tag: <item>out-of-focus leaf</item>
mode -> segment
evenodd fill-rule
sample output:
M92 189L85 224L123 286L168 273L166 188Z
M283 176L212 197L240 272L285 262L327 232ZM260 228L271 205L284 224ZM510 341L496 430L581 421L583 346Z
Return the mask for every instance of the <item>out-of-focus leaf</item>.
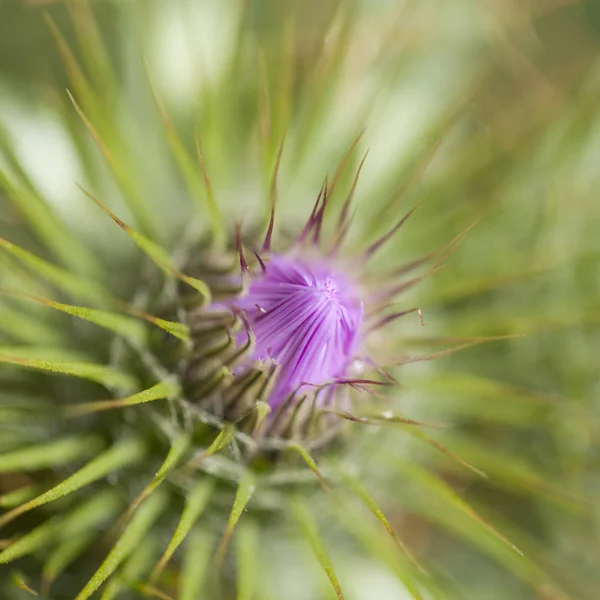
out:
M118 572L108 579L108 581L104 587L100 600L112 600L120 595L122 591L136 589L146 596L145 586L139 582L146 574L160 547L161 542L156 536L148 535L142 544L137 545Z
M91 380L110 388L114 387L129 390L136 387L135 379L130 375L108 366L91 363L75 362L70 362L58 360L45 360L37 358L21 358L17 356L9 356L5 353L0 355L0 363L4 363L23 367L31 369L72 376Z
M0 528L19 516L37 507L53 501L72 493L79 489L120 469L143 458L146 452L146 448L140 440L130 439L118 443L102 453L62 482L39 496L11 510L0 517Z
M200 216L204 218L205 210L204 200L207 200L209 213L213 234L217 243L222 246L225 239L225 233L224 226L218 205L215 201L210 185L205 185L199 171L199 165L190 156L159 98L149 73L147 72L150 88L155 99L172 152L189 188L192 197L196 203ZM204 171L203 161L200 167Z
M103 447L100 439L96 437L72 437L70 438L63 438L44 444L34 446L24 447L7 454L0 455L0 472L17 472L30 471L57 466L77 461L91 454L95 454Z
M215 564L220 568L235 528L239 520L246 508L256 489L255 475L248 469L238 484L234 502L229 517L227 526L215 555Z
M91 253L85 245L81 243L57 216L45 199L34 190L18 183L0 168L0 187L4 188L8 197L29 221L31 225L54 255L64 264L79 273L100 273L101 269ZM0 130L0 141L2 136Z
M260 561L258 549L260 548L259 535L259 530L255 523L249 521L245 521L238 527L237 538L237 577L236 581L237 589L237 596L236 600L253 600L256 596L258 585L260 569Z
M174 468L178 465L182 458L189 449L191 441L189 436L185 433L180 433L177 438L173 440L171 447L164 461L156 474L153 478L144 488L140 493L130 504L128 508L128 515L133 514L139 507L154 491L165 479Z
M51 542L58 537L67 538L79 537L86 529L94 527L109 518L111 514L115 514L119 503L117 497L110 491L105 491L95 496L82 505L62 516L55 516L17 540L0 553L0 564L9 563L35 551Z
M136 513L113 547L100 567L77 596L74 600L86 600L110 577L124 560L139 546L141 541L153 525L167 505L168 500L167 495L158 491L149 497Z
M178 600L196 600L201 597L204 582L208 565L211 555L211 549L212 539L201 527L193 530L188 538L184 554L183 568L179 583L178 596Z
M290 503L291 512L310 544L315 556L328 578L339 600L343 600L344 596L332 563L323 544L318 530L304 501L299 496L295 496Z
M168 253L158 244L132 228L121 220L96 198L86 191L82 189L82 191L100 207L119 227L125 231L145 254L163 271L187 284L201 294L206 303L210 302L211 294L209 287L202 281L196 278L184 274L175 268Z
M116 514L121 502L112 489L107 489L94 496L81 506L75 509L60 524L56 532L57 544L49 554L44 566L42 574L42 590L47 594L53 582L73 561L85 551L99 534L98 528Z
M215 484L210 479L198 482L187 495L184 509L176 529L167 547L152 572L150 579L151 583L157 580L166 565L176 550L186 537L206 507L210 499Z
M0 508L9 509L25 502L35 496L38 490L34 485L26 485L15 490L1 495L0 498Z
M374 515L382 524L397 547L417 569L423 571L423 569L411 552L400 539L396 533L375 499L360 480L354 477L349 476L345 476L344 480L354 493L358 496Z
M41 277L73 297L78 298L96 305L109 306L113 304L114 300L102 286L95 282L82 277L48 262L7 240L0 236L0 248L10 253Z
M143 345L146 341L147 337L147 333L143 324L129 317L102 310L83 307L66 304L14 291L4 290L0 289L0 291L16 297L26 299L81 319L88 321L115 333L138 344Z

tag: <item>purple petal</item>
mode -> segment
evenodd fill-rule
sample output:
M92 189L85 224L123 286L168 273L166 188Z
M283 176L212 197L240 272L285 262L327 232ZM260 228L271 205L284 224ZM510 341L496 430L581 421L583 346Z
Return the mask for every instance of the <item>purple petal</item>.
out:
M336 379L347 377L359 338L363 315L363 307L355 287L342 275L326 262L304 260L296 257L272 255L263 272L253 279L245 296L235 302L235 307L246 312L248 322L256 337L253 360L272 360L281 366L278 380L268 402L275 408L290 394L301 388L303 384L321 385Z

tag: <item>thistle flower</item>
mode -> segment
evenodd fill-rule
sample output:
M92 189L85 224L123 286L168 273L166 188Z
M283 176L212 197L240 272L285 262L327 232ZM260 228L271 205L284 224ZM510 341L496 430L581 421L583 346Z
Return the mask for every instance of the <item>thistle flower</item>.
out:
M311 385L319 387L333 383L323 403L330 404L337 384L349 378L360 340L363 318L363 302L354 285L345 279L345 275L325 262L303 260L300 256L270 256L262 274L252 280L247 294L235 303L235 308L244 311L256 340L252 359L262 361L272 361L279 369L277 380L268 400L270 407L277 408L287 397L302 393Z
M395 9L328 0L313 4L309 20L273 6L273 30L253 2L196 4L94 7L104 19L116 14L119 27L100 26L85 1L68 4L77 44L74 48L53 6L46 20L69 77L67 96L44 88L43 100L52 107L52 121L76 156L81 177L61 175L62 191L83 180L68 210L55 206L9 124L0 133L0 508L0 599L18 600L32 592L51 600L123 597L240 600L286 597L299 578L298 599L333 595L351 600L373 571L377 577L361 597L467 598L457 579L476 594L500 576L508 589L557 597L574 588L567 568L548 568L546 546L513 521L556 522L546 500L583 512L587 503L524 462L516 440L534 430L544 444L537 410L523 411L521 400L543 397L497 382L488 375L509 370L500 352L470 354L486 377L426 368L420 383L398 369L492 341L512 339L516 329L491 309L472 310L490 284L479 272L483 255L485 273L522 259L520 245L504 248L495 263L481 250L460 253L461 276L437 273L464 240L481 207L468 193L487 189L472 166L482 158L503 165L504 152L490 158L488 144L472 142L472 116L447 105L447 93L427 91L425 97L445 98L422 139L410 147L404 167L384 165L376 135L368 139L375 167L369 175L363 152L368 134L356 136L367 120L391 129L389 114L397 115ZM140 23L172 25L178 19L192 28L192 93L184 102L171 88L184 61L170 59L156 65L149 42L153 26L134 36ZM412 291L426 279L437 299L427 330ZM219 46L199 80L195 43L198 38ZM461 552L487 569L454 567ZM440 138L451 128L453 137L430 164ZM120 51L140 57L137 69ZM418 53L415 65L421 70L427 55ZM372 46L373 22L381 45Z
M392 378L368 356L365 345L370 332L419 309L404 310L381 317L381 303L384 298L388 307L398 290L402 291L416 282L400 285L394 279L381 286L376 293L368 293L362 274L370 256L402 226L413 211L407 215L388 233L365 250L355 263L343 255L342 244L348 229L348 215L352 194L348 196L341 211L333 244L321 239L321 231L328 201L328 190L326 182L318 196L309 219L295 242L282 253L271 252L271 245L275 222L275 204L260 251L253 251L254 263L247 262L239 227L236 242L240 271L239 277L225 276L225 296L210 304L191 311L188 317L194 336L192 357L185 365L183 377L187 388L187 397L201 406L208 405L214 414L239 422L249 415L254 434L270 438L283 435L316 438L318 431L329 439L335 429L332 419L322 419L321 409L352 410L348 388L362 389L387 382L364 379L365 370L378 370L391 382ZM266 421L254 417L258 401L270 413ZM220 292L223 276L213 280L211 294ZM207 368L206 356L211 355L213 368ZM228 374L221 370L224 364L232 371ZM410 272L410 265L401 269L403 273ZM243 331L231 333L238 325Z

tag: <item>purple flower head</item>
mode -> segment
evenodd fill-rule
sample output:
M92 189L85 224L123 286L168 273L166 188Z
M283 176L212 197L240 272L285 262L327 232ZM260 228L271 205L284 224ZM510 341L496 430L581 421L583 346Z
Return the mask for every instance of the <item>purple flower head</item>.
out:
M193 338L192 352L184 367L183 377L187 399L206 408L219 418L232 422L256 439L301 438L318 445L335 433L341 417L351 419L355 401L377 394L374 387L394 385L398 383L387 369L416 359L394 356L384 332L397 320L420 309L397 306L397 297L436 270L461 239L463 233L437 252L377 274L369 273L369 261L402 227L415 209L410 210L382 235L364 248L351 247L352 257L347 254L346 240L354 214L351 204L362 161L351 188L337 215L326 212L336 185L336 178L330 185L325 181L308 218L296 240L281 240L282 249L272 249L275 220L275 195L272 204L270 221L262 245L255 238L247 241L254 258L247 260L240 226L236 230L236 242L241 274L231 272L226 266L198 272L211 288L214 300L210 305L189 309L189 325ZM436 261L425 274L411 277L412 272L432 261Z
M356 286L326 260L307 260L297 256L271 255L261 275L251 281L247 294L234 303L237 309L245 312L248 323L256 338L253 360L272 361L280 367L276 383L269 398L269 403L274 409L290 395L300 391L308 385L321 386L347 377L360 337L360 331L363 318L363 305Z

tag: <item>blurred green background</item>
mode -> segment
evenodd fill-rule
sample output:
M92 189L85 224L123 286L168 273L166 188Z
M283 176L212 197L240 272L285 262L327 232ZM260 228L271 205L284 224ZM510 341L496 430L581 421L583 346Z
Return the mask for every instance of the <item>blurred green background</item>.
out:
M117 284L128 290L125 271L127 243L83 196L74 183L88 184L123 217L135 219L63 90L74 86L43 14L47 12L86 65L100 75L94 82L106 133L171 248L189 214L183 210L189 194L181 177L174 177L173 158L147 77L188 147L193 148L197 128L217 197L230 231L237 216L257 225L265 221L270 169L281 137L287 135L279 185L279 227L292 231L305 219L326 171L332 173L354 138L365 129L351 162L355 169L367 148L369 152L356 193L358 211L351 245L358 247L382 233L417 201L423 204L375 265L381 271L435 250L476 222L446 267L406 295L407 306L420 306L427 324L423 329L417 319L400 322L382 343L393 353L436 352L452 343L487 336L524 335L519 338L484 344L432 361L414 363L396 371L402 387L392 405L408 417L452 424L434 438L488 474L488 480L388 429L362 433L346 458L371 464L364 478L413 552L435 564L458 598L469 600L594 600L600 596L598 407L600 395L600 2L571 0L246 0L95 1L91 4L108 53L99 56L93 34L78 38L65 5L46 0L0 0L0 102L1 164L20 172L111 269ZM348 599L400 599L408 596L373 550L354 548L333 528L331 553ZM434 471L522 550L527 560L497 549L445 509L443 501L417 477L395 464L399 456ZM274 527L266 535L273 598L296 600L330 597L326 587L307 582L286 529ZM39 239L26 228L23 216L0 190L0 234L44 255ZM353 177L349 170L341 179L348 187ZM11 338L6 325L1 340Z

